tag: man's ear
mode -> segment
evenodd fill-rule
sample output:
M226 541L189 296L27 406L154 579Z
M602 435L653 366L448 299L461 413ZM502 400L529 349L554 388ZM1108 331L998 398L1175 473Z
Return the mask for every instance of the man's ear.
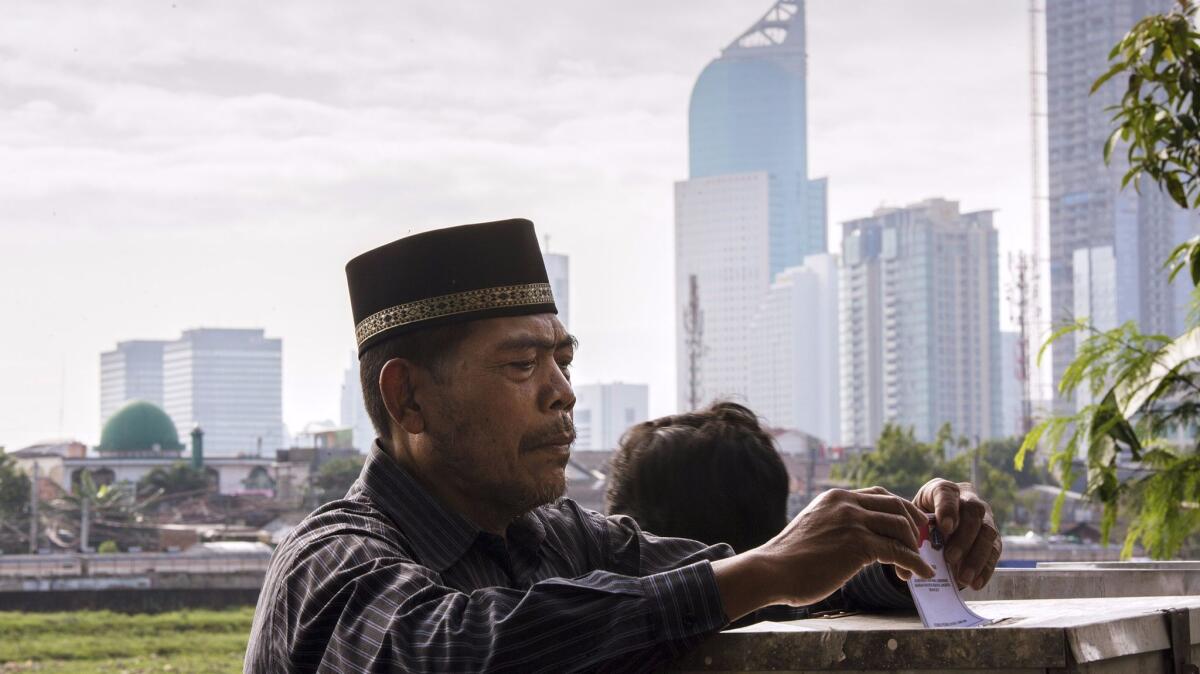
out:
M421 408L416 402L415 392L424 374L419 367L404 358L395 358L386 362L380 372L378 384L382 399L395 428L414 435L422 432L425 426Z

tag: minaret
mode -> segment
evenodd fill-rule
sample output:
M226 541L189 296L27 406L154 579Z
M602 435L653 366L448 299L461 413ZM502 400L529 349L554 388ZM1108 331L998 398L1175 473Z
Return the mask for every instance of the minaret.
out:
M203 438L204 432L197 424L191 432L192 448L192 467L197 470L202 470L204 465L203 454Z

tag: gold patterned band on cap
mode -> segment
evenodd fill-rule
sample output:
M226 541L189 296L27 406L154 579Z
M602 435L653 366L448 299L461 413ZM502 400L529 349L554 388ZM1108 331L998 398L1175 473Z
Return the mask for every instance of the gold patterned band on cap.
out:
M553 303L554 299L550 284L536 283L495 287L459 292L402 304L379 311L367 317L356 326L356 342L360 348L367 340L388 329L446 316L470 312L506 307Z

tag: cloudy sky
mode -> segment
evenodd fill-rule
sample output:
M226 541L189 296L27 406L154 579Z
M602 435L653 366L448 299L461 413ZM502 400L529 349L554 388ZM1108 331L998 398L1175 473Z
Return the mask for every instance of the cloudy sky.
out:
M293 432L310 420L337 418L341 379L354 341L342 265L356 253L417 230L515 216L532 218L555 251L571 255L572 328L581 340L576 381L648 381L653 415L674 412L672 183L686 177L686 111L691 86L704 65L770 6L743 0L453 3L439 2L220 2L62 2L8 2L0 26L0 444L13 448L53 435L98 441L99 353L128 338L173 338L190 327L261 327L284 340L284 416ZM808 7L810 174L830 176L831 224L935 195L958 199L966 209L996 208L1003 249L1027 245L1030 210L1027 3L989 0L811 0Z

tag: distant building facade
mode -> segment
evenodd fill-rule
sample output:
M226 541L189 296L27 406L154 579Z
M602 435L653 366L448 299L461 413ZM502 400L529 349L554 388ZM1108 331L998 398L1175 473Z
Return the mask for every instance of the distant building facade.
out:
M757 345L750 351L750 375L748 403L771 427L801 431L830 445L840 444L838 260L833 254L806 256L802 265L788 268L776 276L749 327Z
M779 1L757 22L721 51L721 55L704 68L693 89L689 109L689 175L691 179L758 172L766 172L769 185L770 274L774 275L788 267L799 265L806 255L826 252L825 181L810 181L807 176L807 137L805 8L803 0Z
M887 421L914 427L918 439L931 440L942 423L950 422L956 434L984 439L1003 435L997 234L989 211L960 213L957 202L934 198L905 208L880 209L872 217L849 221L843 224L843 249L840 288L841 370L841 443L853 446L873 446Z
M1111 81L1093 95L1088 95L1093 81L1108 69L1108 52L1138 20L1149 13L1169 11L1176 3L1172 0L1055 0L1046 4L1048 151L1051 319L1056 325L1086 317L1114 325L1133 320L1146 332L1181 334L1187 310L1188 283L1169 284L1162 266L1173 246L1197 232L1197 216L1175 206L1165 194L1144 180L1140 194L1132 188L1119 188L1126 169L1119 146L1111 166L1106 166L1100 152L1113 128L1109 107L1117 103L1126 84L1121 77ZM1051 350L1055 390L1077 349L1079 338L1058 340Z
M114 350L102 353L100 357L100 415L101 423L105 422L128 402L140 400L163 406L163 347L168 342L156 340L131 340L119 342Z
M547 251L543 253L543 258L559 319L569 330L570 320L569 275L569 258L566 254L551 253Z
M826 179L809 180L807 173L805 26L803 1L780 1L706 66L694 85L689 108L689 179L675 185L677 401L680 411L721 398L749 401L751 357L756 342L749 328L777 273L802 264L806 256L826 253ZM683 317L692 296L693 278L703 319L703 349L694 368L688 356L688 332Z
M1023 436L1022 422L1024 391L1024 385L1019 376L1019 368L1022 352L1020 348L1020 333L1016 331L1001 331L1001 365L1000 369L1002 397L1002 408L1000 436L1006 437Z
M688 352L685 347L687 332L684 320L691 294L691 278L695 276L699 308L703 315L703 351L698 379L697 407L721 397L745 401L749 394L750 357L753 341L750 324L770 285L768 175L762 172L695 179L676 184L676 343L679 410L689 409L690 385Z
M629 384L618 382L580 385L574 387L576 402L574 409L574 419L577 435L574 447L580 450L610 450L616 448L621 437L628 428L648 419L648 386L644 384Z
M352 430L353 446L362 451L370 450L377 435L366 411L361 383L359 362L356 352L350 352L350 364L345 371L340 400L340 425Z
M189 430L198 425L204 430L204 452L206 456L225 457L242 455L269 456L283 445L282 397L282 341L277 338L267 338L262 329L196 329L183 332L180 339L166 344L163 351L163 407L176 424L184 443L190 442Z

